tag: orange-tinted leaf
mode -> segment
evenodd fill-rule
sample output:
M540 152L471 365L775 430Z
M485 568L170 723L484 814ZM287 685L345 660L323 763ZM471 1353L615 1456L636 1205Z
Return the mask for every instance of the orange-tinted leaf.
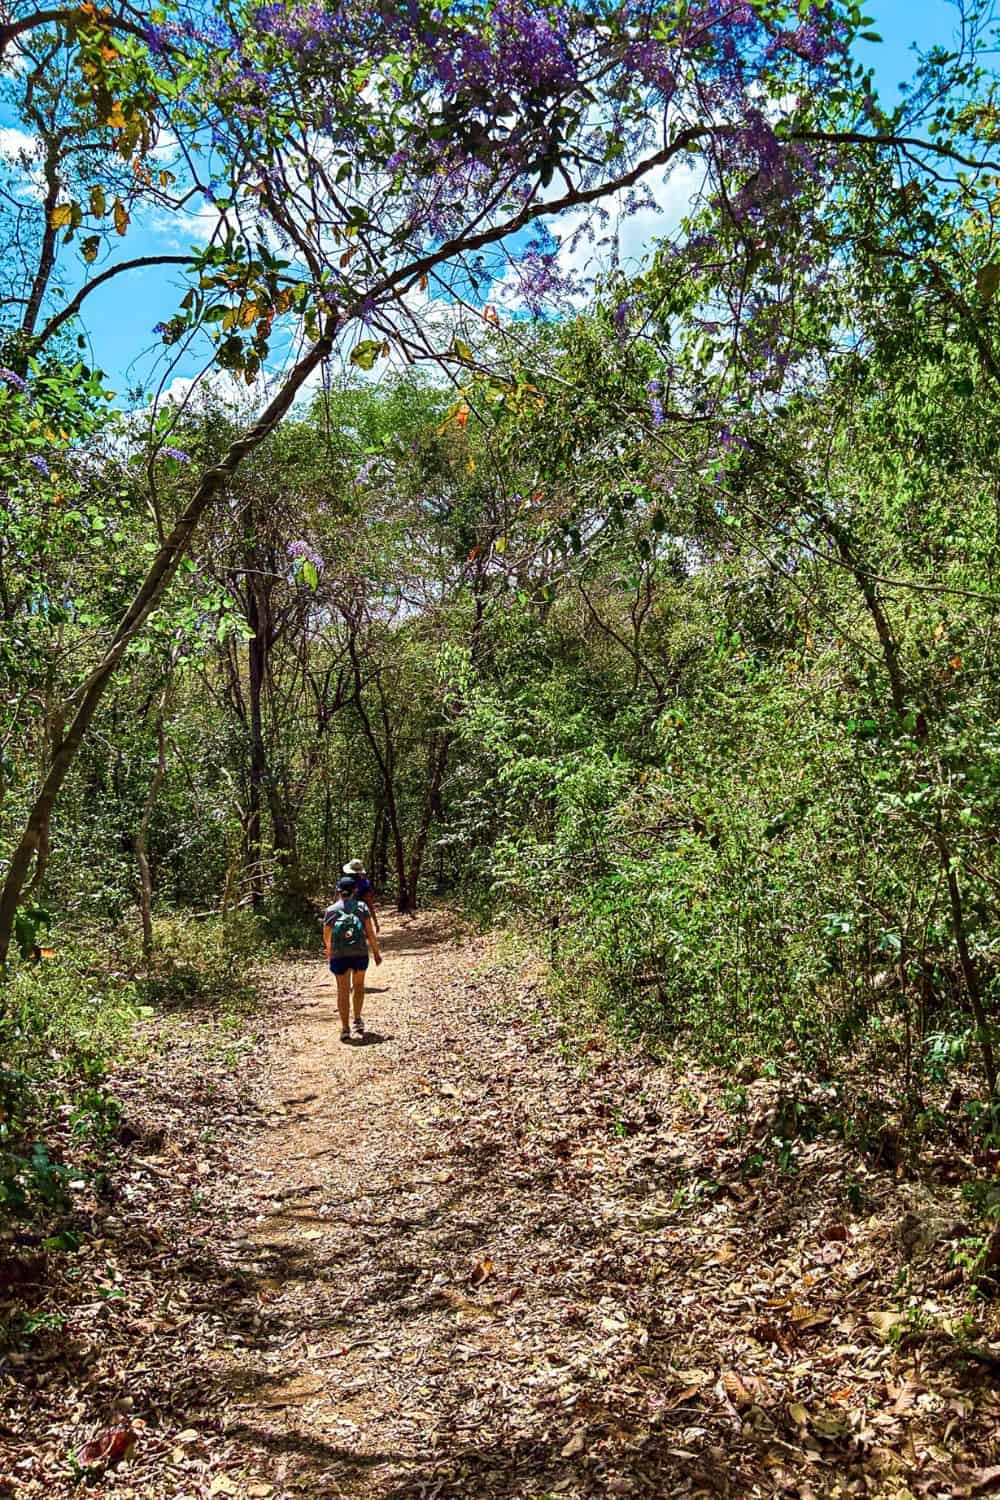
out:
M469 1280L474 1287L481 1284L494 1273L494 1262L490 1256L486 1255L479 1260L474 1267Z
M79 1454L79 1462L88 1467L100 1465L110 1467L130 1457L134 1451L136 1442L136 1433L129 1427L107 1429L85 1444Z
M723 1388L733 1405L739 1410L745 1409L753 1404L753 1396L736 1371L728 1370L721 1375Z

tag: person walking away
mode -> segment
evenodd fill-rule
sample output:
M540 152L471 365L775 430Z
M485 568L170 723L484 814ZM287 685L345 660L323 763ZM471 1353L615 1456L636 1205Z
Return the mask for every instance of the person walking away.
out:
M342 875L352 878L356 881L355 895L369 907L374 923L376 931L380 931L380 922L375 905L373 885L364 868L363 862L356 858L347 862L342 868Z
M338 897L327 909L324 915L323 936L330 969L336 978L342 1042L349 1042L351 1037L350 1021L351 1003L353 997L354 1036L360 1040L364 1039L365 1032L362 1012L364 1000L365 976L369 962L369 949L378 966L383 960L370 908L356 896L357 883L354 878L345 876L340 879L337 886Z

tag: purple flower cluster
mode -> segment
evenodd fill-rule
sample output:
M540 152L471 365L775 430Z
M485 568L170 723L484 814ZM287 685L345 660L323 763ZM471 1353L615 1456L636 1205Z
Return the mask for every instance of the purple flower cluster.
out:
M320 554L304 539L300 538L288 543L286 550L288 557L294 561L309 562L319 571L323 568L323 560Z
M48 464L44 458L40 455L30 455L27 461L45 478L50 478L50 469Z
M326 44L336 41L344 35L345 14L341 8L327 10L319 4L285 5L279 1L259 7L252 17L258 29L266 33L300 56L313 53Z
M846 45L842 23L839 19L832 27L828 22L824 27L822 14L817 7L813 6L806 20L797 27L779 32L772 40L769 51L772 55L780 49L794 53L812 66L820 66L833 56L843 54Z
M160 451L163 456L177 461L181 463L187 464L192 461L190 455L176 447L164 446Z
M567 305L573 297L580 294L584 288L578 279L559 265L559 242L543 227L521 251L512 269L519 295L533 317L539 317L556 303Z
M541 10L531 8L521 0L499 0L491 16L492 34L490 39L473 30L462 31L456 50L442 49L435 60L441 81L450 86L475 88L491 95L558 95L576 82L577 68L565 34L565 24L558 26Z
M626 64L630 71L652 87L664 102L669 102L676 90L677 84L674 53L658 40L646 38L630 43L625 55Z
M26 381L19 375L11 369L4 367L0 367L0 380L13 389L21 393L25 392L27 388Z

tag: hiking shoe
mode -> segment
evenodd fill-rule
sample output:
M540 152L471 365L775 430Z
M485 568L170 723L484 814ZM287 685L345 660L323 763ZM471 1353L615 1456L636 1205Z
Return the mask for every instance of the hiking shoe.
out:
M353 1024L354 1028L354 1035L359 1039L363 1040L365 1036L365 1025L362 1017L356 1017Z
M349 1027L344 1027L341 1031L340 1038L341 1042L349 1042L351 1038L351 1035Z

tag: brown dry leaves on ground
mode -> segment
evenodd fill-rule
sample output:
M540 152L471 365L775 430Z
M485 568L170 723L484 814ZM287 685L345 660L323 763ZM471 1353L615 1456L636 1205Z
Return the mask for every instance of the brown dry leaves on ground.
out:
M135 1130L115 1204L102 1206L102 1233L58 1272L25 1254L16 1296L65 1319L61 1331L36 1336L3 1369L0 1473L15 1496L69 1495L81 1474L85 1493L123 1497L385 1496L387 1500L567 1496L977 1496L1000 1490L1000 1407L988 1327L965 1328L970 1305L948 1262L963 1229L958 1197L863 1165L832 1139L799 1144L783 1173L753 1138L752 1120L736 1128L710 1075L675 1072L599 1038L564 1043L529 967L504 975L485 940L454 935L443 917L391 924L385 967L371 973L367 1043L341 1046L331 979L317 964L286 971L267 1040L223 1051L203 1026L189 1043L176 1033L159 1069L121 1082ZM962 1358L954 1334L973 1339L985 1359ZM757 1120L766 1120L770 1086L755 1085Z

